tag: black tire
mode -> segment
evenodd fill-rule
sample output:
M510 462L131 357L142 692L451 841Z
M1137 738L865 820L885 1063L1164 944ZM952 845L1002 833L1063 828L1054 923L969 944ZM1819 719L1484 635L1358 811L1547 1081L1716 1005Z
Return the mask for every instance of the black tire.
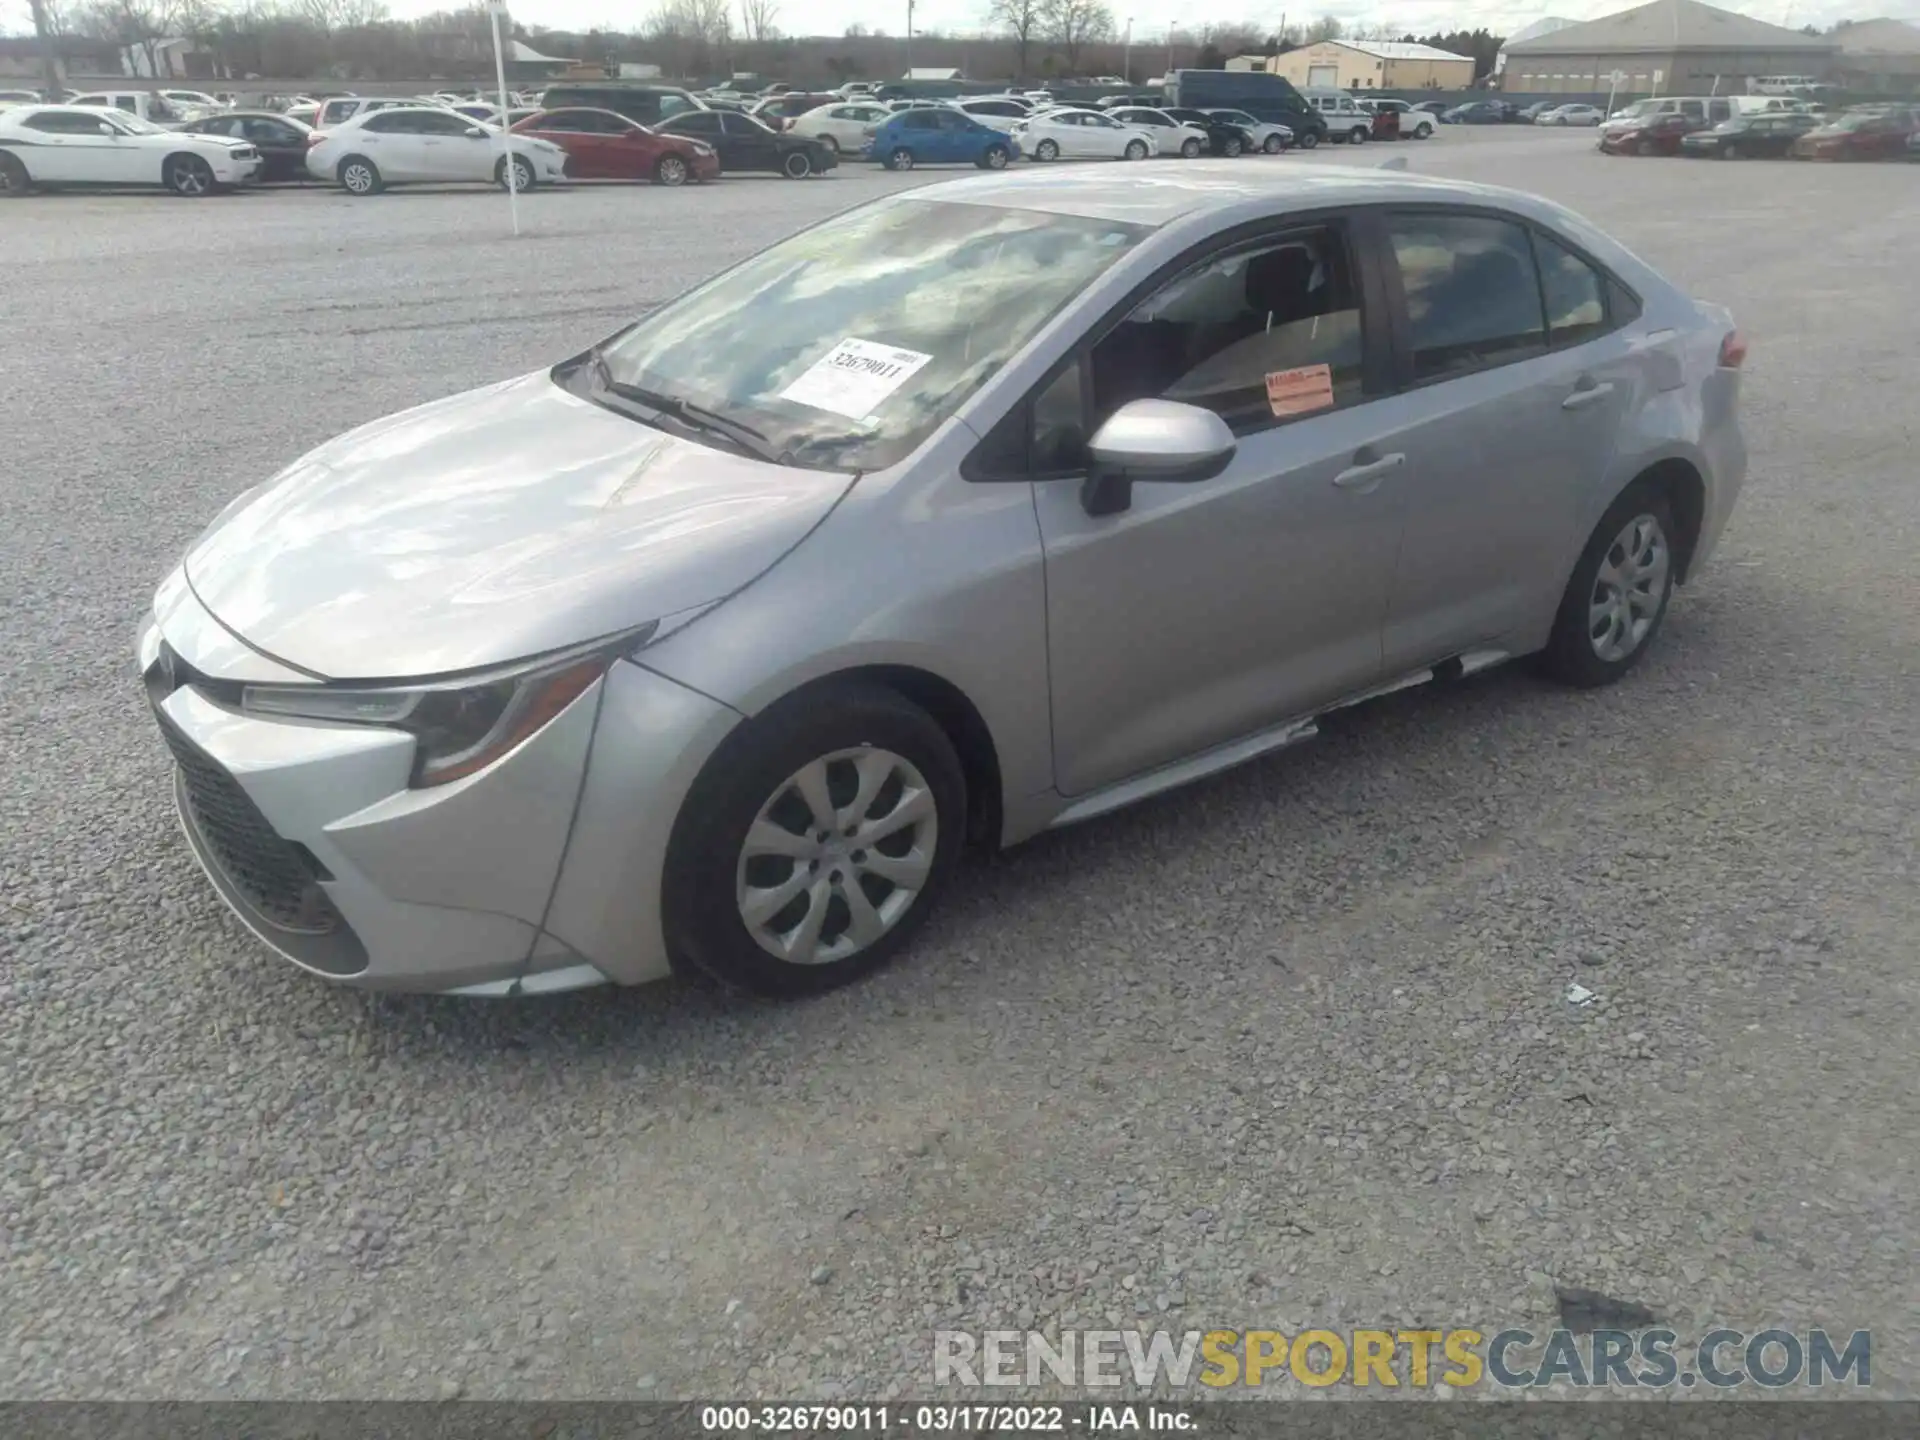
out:
M1272 155L1280 153L1285 147L1282 137L1277 134L1271 134L1266 137L1261 147L1265 154Z
M1320 137L1317 131L1310 129L1301 132L1297 142L1300 148L1307 150L1312 150L1318 147Z
M1147 159L1150 152L1147 143L1141 140L1133 140L1128 142L1124 149L1123 158L1128 161L1140 161Z
M31 178L23 162L11 154L0 152L0 198L20 198L29 194L32 188Z
M1431 138L1434 130L1430 124L1422 123L1417 125L1412 136L1417 140L1425 140Z
M809 177L815 170L810 154L803 150L795 150L789 152L781 162L781 172L787 179L802 180Z
M1222 142L1222 153L1227 158L1237 158L1244 153L1244 146L1242 142L1236 135L1228 138Z
M988 170L1005 170L1010 160L1010 153L1006 146L998 144L988 145L978 163L979 167Z
M710 759L675 820L665 872L662 925L675 960L733 987L776 998L798 997L831 989L867 975L898 953L937 903L964 841L967 797L964 773L951 741L926 712L889 689L866 682L826 682L790 696L739 727ZM742 847L760 812L786 790L790 778L817 759L870 746L890 751L918 770L935 805L934 852L926 878L900 918L872 944L840 960L803 965L778 958L755 939L741 913L737 886L757 861L742 861ZM851 917L836 885L820 935L828 941L843 934ZM772 887L800 873L801 859L763 858L792 868L746 882ZM838 808L851 801L840 770L829 799ZM854 879L872 904L883 905L860 879ZM805 891L791 899L806 913Z
M1037 145L1033 156L1037 161L1050 162L1058 159L1060 153L1058 143L1050 139L1043 139Z
M1575 565L1558 610L1550 641L1538 658L1540 668L1551 677L1574 688L1593 688L1613 683L1630 671L1653 646L1665 617L1673 589L1677 562L1673 513L1665 492L1657 486L1641 480L1625 489L1600 519ZM1616 540L1631 522L1645 515L1657 523L1667 556L1665 576L1650 627L1625 656L1607 660L1597 653L1590 628L1591 603L1602 564L1614 549Z
M819 142L830 152L837 156L840 152L840 148L836 139L830 133L817 137Z
M1370 139L1370 131L1367 127L1355 126L1349 132L1349 141L1354 144L1363 144Z
M186 198L202 198L213 193L216 187L211 166L201 157L188 154L177 154L168 157L163 166L163 183L172 194Z
M336 168L336 179L347 192L356 196L368 196L380 193L384 186L384 180L374 162L364 156L351 155L342 159Z
M886 158L884 162L885 168L897 171L909 171L914 168L915 160L912 151L905 147L897 147Z
M1201 141L1195 138L1189 138L1182 143L1180 152L1182 157L1190 159L1199 157L1202 152L1203 146Z
M655 183L663 186L676 187L686 184L691 174L691 169L684 158L675 154L667 154L662 156L656 164L653 178Z
M532 162L525 157L516 153L510 157L514 168L513 186L520 193L527 193L536 187L537 179ZM504 155L495 167L495 181L503 190L509 187L507 168L510 158Z

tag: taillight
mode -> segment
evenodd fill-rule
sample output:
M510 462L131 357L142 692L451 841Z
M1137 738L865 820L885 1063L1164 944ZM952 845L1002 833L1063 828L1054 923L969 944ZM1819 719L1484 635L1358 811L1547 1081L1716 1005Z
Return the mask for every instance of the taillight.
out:
M1747 356L1748 344L1746 339L1739 330L1735 329L1728 332L1721 342L1718 363L1722 368L1739 369Z

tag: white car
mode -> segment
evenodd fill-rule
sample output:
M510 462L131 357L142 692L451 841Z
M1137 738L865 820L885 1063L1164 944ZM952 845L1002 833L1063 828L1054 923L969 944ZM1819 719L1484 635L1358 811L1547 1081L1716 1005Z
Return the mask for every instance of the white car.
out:
M1585 104L1567 104L1546 112L1536 118L1537 125L1590 127L1599 125L1605 117L1600 108Z
M384 109L438 106L439 102L405 99L351 96L337 96L319 102L315 115L307 122L317 129L330 129L358 116Z
M891 112L879 102L854 100L849 102L824 105L805 112L793 120L789 133L816 140L840 153L857 154L864 152L875 129L889 118Z
M508 184L506 146L511 146L515 167L514 186L521 190L565 180L566 151L550 141L481 124L444 109L422 106L363 112L312 136L306 158L308 171L318 180L332 181L356 196L374 195L389 185L412 183L485 182Z
M1151 132L1156 139L1158 153L1193 158L1206 154L1211 146L1208 132L1200 126L1182 122L1156 108L1140 106L1114 107L1105 113L1122 124Z
M1315 107L1328 126L1328 138L1335 143L1364 143L1372 137L1372 115L1352 99L1329 99L1322 101L1316 99Z
M1011 134L1018 123L1031 117L1034 108L1028 102L1006 96L992 96L963 99L957 102L957 108L982 124L1005 134Z
M231 108L209 93L190 90L170 90L158 92L172 105L189 110L204 112L214 112Z
M171 131L117 110L71 105L23 105L0 112L0 194L20 195L35 187L160 185L181 196L199 197L252 180L262 161L252 142L230 137Z
M1017 122L1011 132L1020 142L1023 150L1039 162L1063 158L1104 158L1142 160L1158 153L1156 139L1150 131L1122 124L1105 114L1078 108L1060 108Z

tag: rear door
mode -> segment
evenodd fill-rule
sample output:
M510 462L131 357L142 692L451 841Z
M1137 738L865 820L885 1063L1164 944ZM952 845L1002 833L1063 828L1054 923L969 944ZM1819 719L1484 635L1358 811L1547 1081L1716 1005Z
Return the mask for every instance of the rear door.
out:
M385 179L398 182L435 178L429 140L414 124L419 112L394 110L371 113L359 125L341 133L342 153L361 151L372 161Z
M1557 606L1581 498L1608 471L1622 413L1635 399L1638 372L1618 329L1604 272L1563 243L1508 215L1441 206L1386 210L1381 217L1387 285L1394 298L1396 364L1407 402L1419 406L1420 452L1445 457L1408 485L1407 518L1384 640L1386 672L1397 674L1473 648L1505 649L1523 642Z

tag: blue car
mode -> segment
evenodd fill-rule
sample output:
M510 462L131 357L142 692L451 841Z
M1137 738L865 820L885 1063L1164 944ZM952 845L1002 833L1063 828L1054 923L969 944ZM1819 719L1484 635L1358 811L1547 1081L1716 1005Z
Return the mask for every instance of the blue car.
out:
M1017 141L957 109L931 106L905 110L890 117L877 128L867 150L869 157L891 170L909 170L920 164L972 164L982 169L1003 170L1018 154Z

